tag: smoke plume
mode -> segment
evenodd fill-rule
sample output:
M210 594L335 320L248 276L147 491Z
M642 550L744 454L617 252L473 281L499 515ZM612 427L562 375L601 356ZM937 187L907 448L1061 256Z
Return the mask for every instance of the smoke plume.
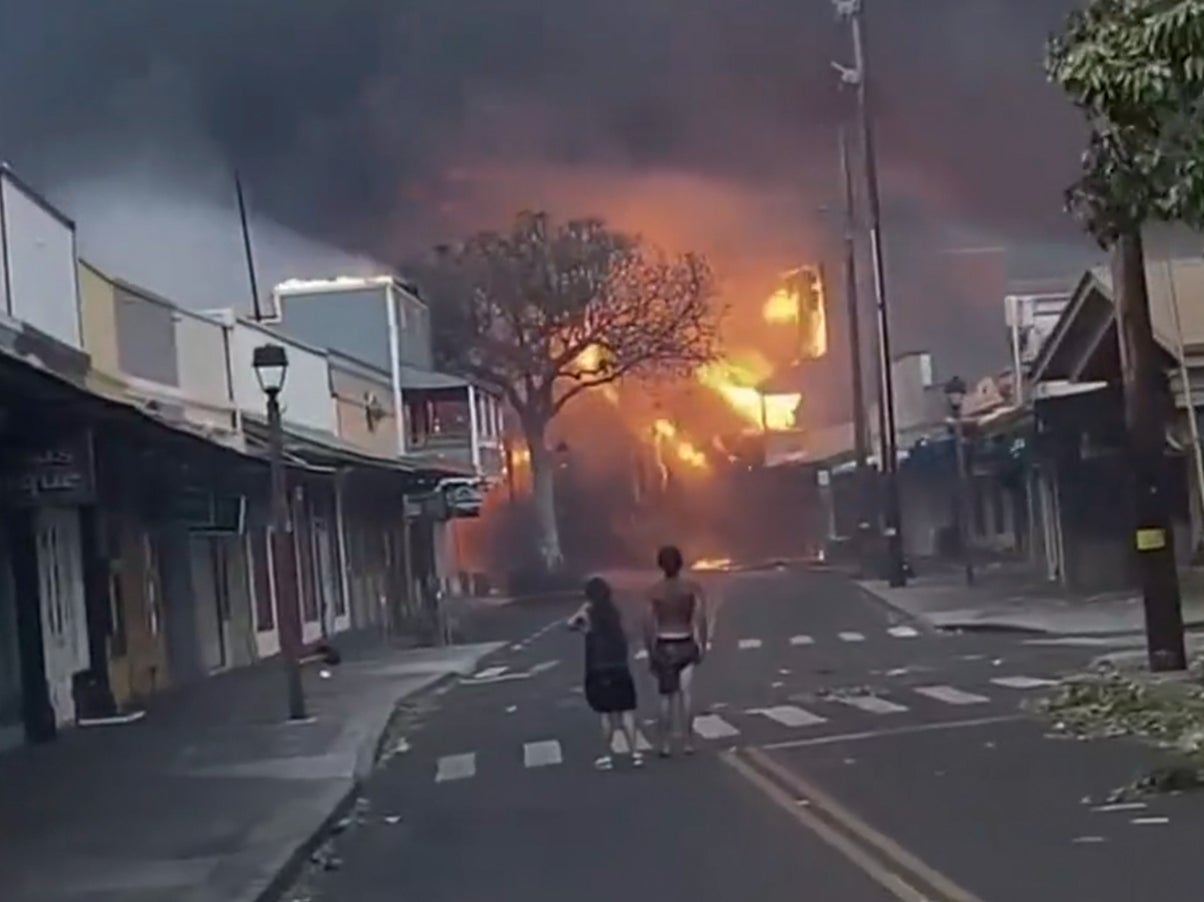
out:
M736 301L759 304L779 269L830 252L839 229L836 130L851 108L829 64L849 58L847 34L825 0L498 0L477 4L427 0L130 0L3 1L0 35L0 153L78 218L85 247L135 279L159 280L179 254L221 253L199 271L239 270L237 237L215 237L233 215L229 174L240 169L258 212L307 234L391 262L467 230L495 224L517 206L545 205L562 214L602 213L665 244L686 244L714 253ZM866 0L890 257L904 345L966 347L940 336L943 303L982 305L971 332L986 335L1001 318L997 293L966 301L948 280L908 276L911 261L927 274L950 246L1036 242L1059 251L1038 269L1072 272L1082 245L1061 209L1061 190L1073 175L1080 135L1075 113L1043 80L1042 45L1074 0ZM207 239L158 244L170 208L181 226L205 220ZM138 217L153 195L163 216Z

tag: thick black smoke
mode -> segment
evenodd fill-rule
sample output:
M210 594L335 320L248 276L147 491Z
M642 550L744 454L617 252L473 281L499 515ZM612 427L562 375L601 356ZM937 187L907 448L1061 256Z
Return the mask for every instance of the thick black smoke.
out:
M682 171L790 193L829 194L833 171L833 128L843 113L829 61L847 58L847 39L824 0L237 0L4 0L0 20L0 155L43 180L100 176L135 152L244 168L262 203L289 223L358 245L378 243L383 229L434 218L451 188L443 181L456 165L511 160ZM1040 66L1044 40L1074 0L867 0L881 122L882 163L892 209L904 218L912 208L1012 235L1069 231L1060 211L1060 191L1074 167L1078 137L1075 115L1044 82Z

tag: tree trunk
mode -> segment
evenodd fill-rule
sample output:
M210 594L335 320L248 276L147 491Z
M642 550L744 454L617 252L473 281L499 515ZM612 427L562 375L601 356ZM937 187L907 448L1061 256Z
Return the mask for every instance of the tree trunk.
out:
M1138 229L1121 236L1112 249L1112 265L1129 451L1132 463L1134 499L1134 539L1143 594L1150 668L1156 671L1183 670L1186 666L1182 616L1166 479L1165 442L1167 407L1161 386L1162 374L1151 323L1142 236Z
M527 429L527 440L531 455L534 502L539 533L539 544L541 556L548 573L558 572L564 566L558 526L555 498L555 467L552 455L545 446L544 428Z

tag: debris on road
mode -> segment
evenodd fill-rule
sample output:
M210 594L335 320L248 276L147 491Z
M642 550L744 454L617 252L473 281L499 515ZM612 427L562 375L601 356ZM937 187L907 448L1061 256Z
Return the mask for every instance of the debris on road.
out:
M1114 791L1107 799L1107 803L1121 803L1142 795L1185 791L1204 787L1204 688L1196 682L1158 677L1144 673L1122 671L1104 664L1089 672L1066 680L1049 694L1031 703L1029 708L1050 719L1054 737L1083 739L1134 737L1169 752L1173 759L1154 768L1131 783Z

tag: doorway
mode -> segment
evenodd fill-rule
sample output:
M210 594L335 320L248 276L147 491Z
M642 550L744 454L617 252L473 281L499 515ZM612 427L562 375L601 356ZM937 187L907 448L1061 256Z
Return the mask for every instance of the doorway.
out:
M89 668L89 659L82 560L82 542L79 509L48 507L39 509L35 516L35 540L37 552L38 592L42 629L45 675L50 701L57 725L73 723L77 717L73 690L75 674Z

